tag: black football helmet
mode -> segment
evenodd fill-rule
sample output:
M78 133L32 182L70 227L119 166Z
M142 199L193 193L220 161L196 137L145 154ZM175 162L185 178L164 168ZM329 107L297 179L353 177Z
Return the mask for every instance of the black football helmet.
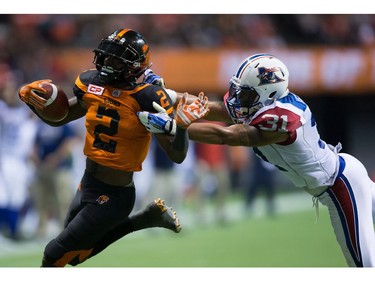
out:
M121 29L114 31L109 37L102 39L98 47L92 51L96 54L93 62L100 73L100 78L104 83L123 82L134 82L151 66L150 59L149 47L146 41L142 35L130 29Z

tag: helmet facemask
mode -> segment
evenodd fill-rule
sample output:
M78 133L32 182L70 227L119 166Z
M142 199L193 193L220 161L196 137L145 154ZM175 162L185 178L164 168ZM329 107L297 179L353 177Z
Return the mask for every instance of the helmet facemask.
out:
M255 113L257 111L263 106L259 101L259 95L253 87L240 86L239 78L233 76L230 81L228 97L226 100L226 105L229 112L233 120L237 123L244 123L248 119L252 117Z
M98 48L94 49L95 56L93 62L100 73L100 78L106 83L126 81L129 82L133 82L144 73L144 71L150 67L149 60L148 47L146 42L139 39L123 40L123 39L118 40L113 38L113 34L111 36L102 40L99 45ZM142 47L141 51L134 48L131 44L132 43ZM126 42L130 40L130 43Z

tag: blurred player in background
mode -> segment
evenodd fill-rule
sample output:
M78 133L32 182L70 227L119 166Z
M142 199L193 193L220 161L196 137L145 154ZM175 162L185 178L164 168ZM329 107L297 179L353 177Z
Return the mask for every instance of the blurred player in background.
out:
M276 214L275 189L276 188L275 179L277 168L268 162L263 160L252 153L251 154L251 164L250 168L251 178L249 183L245 185L245 207L248 214L250 215L254 212L254 208L256 197L259 193L264 193L265 196L266 210L268 216L273 216Z
M36 129L37 119L32 116L30 111L22 104L14 93L17 91L16 81L15 77L5 64L0 66L0 229L5 235L13 240L18 240L24 238L21 230L23 211L29 195L29 184L31 181L33 171L30 159L33 145L36 134Z
M180 191L178 188L180 182L180 178L179 171L177 171L177 165L167 156L163 150L160 145L158 145L154 138L151 144L150 154L152 153L150 160L151 161L150 165L152 170L150 174L144 174L143 177L151 176L150 183L150 187L144 195L144 202L149 202L150 199L157 197L161 197L172 205L177 206L182 205L179 201L180 195Z
M38 225L36 235L37 239L43 239L47 237L48 223L55 220L59 230L63 229L64 220L74 193L73 185L74 181L72 166L73 159L72 155L73 145L79 140L70 124L57 127L52 127L45 123L39 120L34 148L33 159L37 168L35 178L31 187L31 192L38 216Z
M85 116L86 120L86 136L83 153L87 156L86 168L81 182L68 212L64 230L54 239L48 243L45 249L42 263L42 267L62 267L68 264L76 265L95 255L112 243L130 232L151 227L164 227L178 233L181 228L176 213L161 200L156 200L134 215L129 216L135 204L135 187L133 179L133 173L141 170L143 162L148 152L152 136L138 120L136 113L141 110L153 110L153 103L172 116L173 102L164 88L150 84L137 82L151 64L149 46L143 36L137 32L127 29L119 29L103 39L95 50L94 62L96 69L82 72L77 78L73 87L74 97L69 100L69 114L62 121L54 123L43 120L52 126L59 126ZM193 122L207 114L207 100L201 93L196 101L190 105L186 105L187 93L181 101L181 108L177 117L177 126L173 127L174 136L160 134L155 137L173 162L180 163L185 159L188 148L188 140L187 127ZM40 85L43 79L24 86L19 91L20 98L38 115L34 108L43 109L47 102L36 93L45 91Z
M214 209L214 220L219 224L225 224L228 220L226 210L226 202L230 193L231 186L230 177L230 171L228 159L228 149L219 145L210 145L202 143L197 143L195 148L196 152L196 170L195 174L197 179L196 186L196 192L195 207L200 223L205 223L207 212L204 202L212 202Z
M296 187L302 188L313 196L313 200L318 212L318 201L327 207L336 238L346 259L348 266L355 267L375 267L375 236L372 215L372 199L375 192L375 184L369 177L366 169L361 162L351 155L344 153L339 153L341 149L341 144L333 146L321 139L318 131L317 124L309 107L300 97L289 91L289 73L285 64L275 57L269 54L256 54L243 60L238 67L235 75L231 78L229 90L224 97L224 102L209 102L210 112L205 119L236 123L228 127L210 123L204 123L194 124L188 128L190 140L205 143L253 147L256 154L265 161L271 163L276 167L294 183ZM152 131L158 130L163 122L169 127L172 120L163 113L151 114L144 112L139 114L140 120ZM158 124L154 130L154 121ZM153 81L159 83L157 77Z

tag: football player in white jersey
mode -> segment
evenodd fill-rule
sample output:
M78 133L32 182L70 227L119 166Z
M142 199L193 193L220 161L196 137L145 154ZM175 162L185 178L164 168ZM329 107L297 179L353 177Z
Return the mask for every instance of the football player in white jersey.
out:
M231 78L229 90L224 97L224 102L209 101L210 112L205 119L235 123L227 127L209 123L192 124L188 130L190 139L198 142L236 146L244 146L253 147L258 156L275 166L293 182L297 188L302 188L312 195L315 202L319 201L328 208L335 235L349 267L375 267L375 237L372 214L372 198L375 191L375 184L369 177L366 169L361 162L351 155L344 153L339 153L342 144L332 146L320 138L316 123L308 105L298 96L288 90L289 73L285 64L275 57L269 54L256 54L243 60L238 67L235 75ZM166 132L174 121L161 112L154 114L141 111L138 115L142 123L155 133L161 133L163 128ZM161 81L157 75L150 74L156 83ZM181 95L177 93L177 103Z

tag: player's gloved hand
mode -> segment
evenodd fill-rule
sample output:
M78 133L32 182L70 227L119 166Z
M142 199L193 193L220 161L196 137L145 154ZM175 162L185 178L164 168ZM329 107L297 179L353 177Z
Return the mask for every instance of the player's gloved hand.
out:
M170 117L166 112L165 109L155 102L153 102L153 106L158 113L152 113L145 111L137 112L137 115L142 124L145 126L147 130L153 133L165 133L173 135L175 135L176 129L176 125L175 120Z
M19 97L23 102L36 108L37 109L42 110L46 105L47 107L47 99L46 99L37 94L40 93L46 93L46 90L40 86L42 82L46 82L48 83L52 82L52 80L46 79L41 79L43 80L38 80L24 86L19 90Z
M208 103L208 99L202 91L198 96L198 97L194 102L189 105L187 105L188 94L185 92L177 106L176 113L176 122L177 126L181 127L186 129L192 123L204 117L209 113Z
M165 88L165 84L163 78L162 78L158 75L154 73L151 69L147 69L144 73L143 83L151 84L159 86L163 88Z

